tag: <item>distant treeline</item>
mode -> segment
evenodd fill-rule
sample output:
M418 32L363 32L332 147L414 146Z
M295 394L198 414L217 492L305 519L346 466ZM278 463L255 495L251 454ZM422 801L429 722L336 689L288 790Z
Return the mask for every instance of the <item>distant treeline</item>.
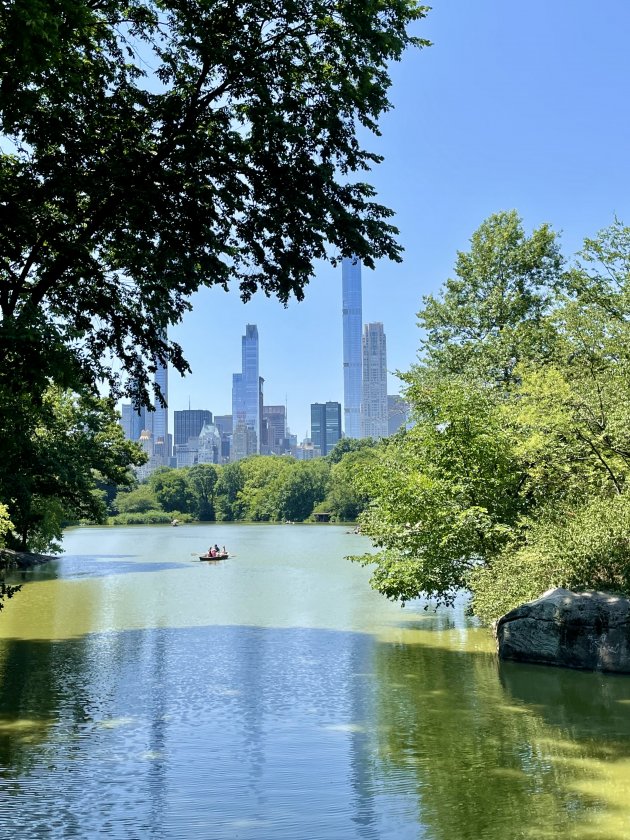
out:
M131 524L168 522L175 518L181 521L304 521L312 518L315 513L328 513L333 521L354 521L368 502L367 493L356 483L356 475L374 456L376 445L373 440L341 440L328 456L307 461L299 461L289 456L254 456L226 465L201 464L190 467L158 469L144 482L131 489L123 489L110 499L111 524Z

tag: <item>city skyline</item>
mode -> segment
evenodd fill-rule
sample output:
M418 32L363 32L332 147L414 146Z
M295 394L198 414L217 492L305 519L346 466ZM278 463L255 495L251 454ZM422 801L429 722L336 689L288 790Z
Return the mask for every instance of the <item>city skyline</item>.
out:
M355 258L344 258L341 263L341 302L343 389L342 416L340 436L354 438L387 436L388 423L386 341L382 322L362 323L362 300L361 261ZM263 423L265 414L270 408L282 410L285 435L290 428L286 406L269 406L264 404L263 385L265 380L260 374L259 350L260 344L257 324L247 323L241 339L241 371L232 373L232 429L243 423L253 432L253 436L237 432L236 438L239 451L237 460L249 453L253 445L255 454L261 454L264 436ZM177 422L177 415L211 413L208 409L182 410L169 405L174 417L173 429ZM154 378L168 396L168 381L163 368L159 366ZM164 410L159 406L146 427L155 430L159 410L160 416L157 425L161 428L164 423ZM313 403L311 403L310 427L299 438L305 441L313 437ZM131 428L129 419L123 416L123 428ZM326 405L336 405L336 401L328 401ZM266 440L264 446L272 446Z

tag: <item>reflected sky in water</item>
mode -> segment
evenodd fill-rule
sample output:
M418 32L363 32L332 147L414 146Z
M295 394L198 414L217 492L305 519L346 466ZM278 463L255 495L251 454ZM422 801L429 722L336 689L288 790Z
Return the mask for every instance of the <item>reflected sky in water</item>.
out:
M516 840L520 838L628 838L630 828L630 682L627 678L497 662L489 632L470 625L462 609L433 613L416 604L402 610L368 589L369 571L344 560L344 555L365 550L365 541L338 527L213 525L170 528L78 529L67 534L65 557L28 575L28 584L0 616L0 836L154 838L426 838L430 840ZM195 556L212 542L225 543L237 557L224 563L205 566Z

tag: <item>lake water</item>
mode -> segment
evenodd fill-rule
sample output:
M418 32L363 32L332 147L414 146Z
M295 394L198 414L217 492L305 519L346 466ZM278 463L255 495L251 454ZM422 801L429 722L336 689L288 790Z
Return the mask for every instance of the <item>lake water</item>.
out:
M27 584L0 614L0 838L253 838L327 840L359 839L498 840L561 838L620 840L630 838L630 678L497 662L490 633L467 622L462 608L434 613L417 604L401 609L368 589L369 571L343 559L368 548L367 541L336 526L270 526L214 524L177 527L85 528L67 532L62 558L27 575ZM195 556L217 541L237 556L216 564L200 563Z

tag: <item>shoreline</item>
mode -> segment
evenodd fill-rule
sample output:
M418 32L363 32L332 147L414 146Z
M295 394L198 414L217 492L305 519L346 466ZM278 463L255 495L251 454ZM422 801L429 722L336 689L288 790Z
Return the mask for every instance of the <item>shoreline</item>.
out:
M54 556L36 553L17 551L5 548L0 548L0 570L10 570L14 569L25 570L38 566L55 559Z

